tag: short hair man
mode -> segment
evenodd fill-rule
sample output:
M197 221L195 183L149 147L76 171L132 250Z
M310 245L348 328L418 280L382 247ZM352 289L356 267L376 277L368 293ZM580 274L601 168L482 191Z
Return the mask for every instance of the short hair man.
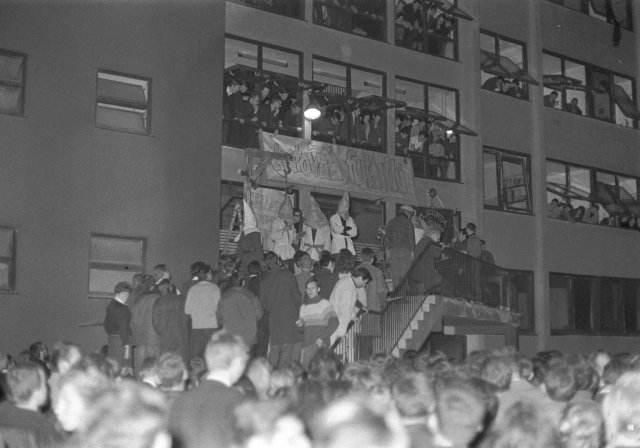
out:
M362 263L357 267L362 267L368 270L373 280L366 285L366 294L367 306L370 311L380 312L386 307L386 299L388 292L388 287L383 272L377 267L373 263L375 256L374 251L370 248L364 248L361 252L361 257Z
M207 374L199 386L186 392L175 401L169 417L169 428L184 448L195 448L204 446L215 447L226 447L231 444L233 433L233 410L242 399L241 393L231 387L242 376L249 358L248 349L240 336L221 330L212 336L205 350L205 359L207 367Z
M330 296L330 301L336 313L339 323L338 327L331 337L329 342L332 344L338 339L346 335L349 323L357 316L357 304L359 301L362 307L366 307L366 292L364 288L372 278L368 270L363 267L359 267L350 272L339 272L339 279Z
M25 441L29 440L36 446L50 446L62 441L48 418L39 412L41 407L48 401L48 392L44 370L37 364L32 362L18 363L7 370L5 381L9 401L0 403L0 427L11 431L16 435L24 437ZM1 436L4 429L0 429Z
M191 321L190 356L201 356L205 349L208 340L218 327L216 312L221 298L220 287L211 281L211 267L207 265L203 265L197 275L199 281L190 288L185 301L185 313L191 317Z
M385 237L387 248L387 259L390 263L391 276L394 290L398 286L410 267L414 256L415 244L415 236L414 227L411 221L415 211L411 206L403 205L398 215L387 223Z

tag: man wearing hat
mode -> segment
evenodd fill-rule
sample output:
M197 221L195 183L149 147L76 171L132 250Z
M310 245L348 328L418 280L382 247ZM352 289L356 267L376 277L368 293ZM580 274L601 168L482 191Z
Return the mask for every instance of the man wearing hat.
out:
M347 249L354 255L356 255L352 239L353 237L357 236L357 227L353 218L349 216L349 193L345 192L338 205L337 213L330 217L330 224L332 239L331 250L332 254L337 254L343 249Z
M388 222L386 228L386 234L387 260L389 261L392 281L394 290L399 285L401 280L409 269L413 260L415 245L415 238L414 227L411 221L415 211L410 205L402 205L400 214Z

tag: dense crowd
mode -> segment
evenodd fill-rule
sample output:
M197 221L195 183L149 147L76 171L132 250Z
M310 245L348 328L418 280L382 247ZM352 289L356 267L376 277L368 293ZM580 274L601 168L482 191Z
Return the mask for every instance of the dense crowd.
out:
M184 447L188 448L219 447L330 448L361 447L493 447L588 448L638 446L640 438L637 428L640 411L640 357L628 354L611 355L601 350L585 356L554 351L542 352L530 359L509 348L469 353L464 363L448 358L442 353L406 351L400 359L383 353L345 365L331 350L324 348L315 353L306 368L294 361L275 369L264 357L251 357L243 339L224 330L215 333L207 343L203 358L196 357L186 365L180 353L168 352L146 359L135 376L118 374L118 362L100 353L83 354L78 344L57 343L50 354L39 342L15 357L0 354L3 396L0 405L0 438L7 447Z
M575 207L568 203L562 202L555 197L548 205L547 212L547 216L551 218L563 220L574 223L584 223L635 230L640 230L640 223L637 216L629 214L609 214L602 210L598 204L594 203L589 204L588 208L582 205Z

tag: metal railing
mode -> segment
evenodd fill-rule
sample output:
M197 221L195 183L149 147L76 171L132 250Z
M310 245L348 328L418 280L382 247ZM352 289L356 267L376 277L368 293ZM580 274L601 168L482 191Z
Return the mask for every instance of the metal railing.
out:
M452 249L442 247L434 243L428 243L421 248L408 272L390 295L387 306L381 315L365 314L349 328L345 337L338 341L335 347L337 353L342 354L346 361L356 360L378 351L391 351L398 343L416 315L421 310L428 295L435 294L462 299L492 307L518 312L529 313L533 311L532 272L506 269ZM522 322L530 322L530 316L522 315Z

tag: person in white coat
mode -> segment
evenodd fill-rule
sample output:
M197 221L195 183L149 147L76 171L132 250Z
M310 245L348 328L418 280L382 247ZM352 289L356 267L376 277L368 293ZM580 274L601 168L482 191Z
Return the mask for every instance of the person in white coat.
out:
M307 252L315 262L319 261L321 251L326 250L331 251L331 232L328 220L321 210L319 205L315 199L311 197L310 207L303 229L303 235L301 243L301 249Z
M292 260L295 251L292 245L295 235L295 231L293 225L293 207L287 194L279 210L278 215L271 223L271 227L270 236L272 244L272 251L276 253L283 261Z
M337 213L330 217L330 224L332 240L331 249L332 254L338 253L343 249L347 249L354 255L356 255L352 239L357 236L357 227L355 222L352 217L349 216L349 209L350 205L349 200L349 193L345 192L338 205Z

